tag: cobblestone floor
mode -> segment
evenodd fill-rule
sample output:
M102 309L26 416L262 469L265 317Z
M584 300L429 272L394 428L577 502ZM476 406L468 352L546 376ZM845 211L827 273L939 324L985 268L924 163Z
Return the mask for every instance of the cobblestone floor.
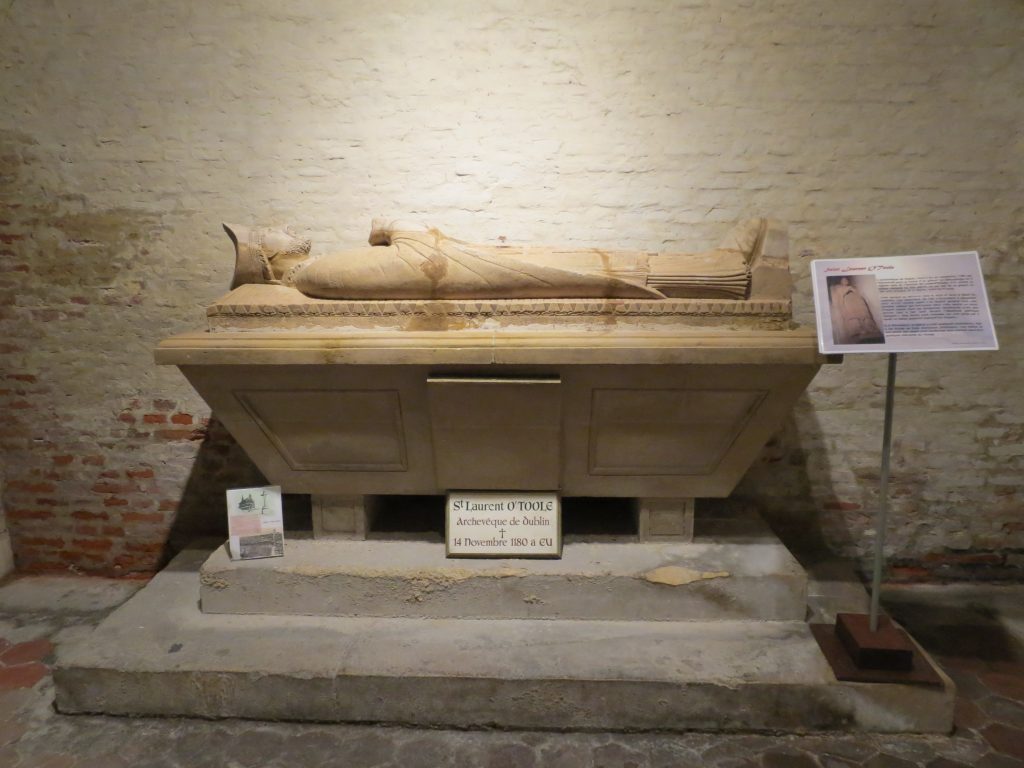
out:
M1019 621L1024 614L1024 587L971 590L902 589L889 594L888 607L932 651L959 687L955 734L945 736L705 734L651 734L452 731L386 727L275 723L228 720L150 719L60 715L53 710L53 686L49 671L55 645L74 634L86 632L131 592L133 585L99 580L20 577L0 587L0 768L102 768L279 766L416 767L464 766L471 768L662 766L676 768L692 766L787 768L861 766L868 768L1024 767L1024 647L1020 644Z

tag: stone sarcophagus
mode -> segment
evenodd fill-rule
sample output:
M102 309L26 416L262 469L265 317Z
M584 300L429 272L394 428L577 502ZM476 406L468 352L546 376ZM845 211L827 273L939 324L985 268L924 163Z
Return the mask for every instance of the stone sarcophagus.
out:
M792 327L786 233L770 220L757 219L737 226L720 248L698 255L581 249L476 245L448 238L434 229L417 230L375 220L369 246L330 256L309 257L309 243L280 231L226 227L236 247L235 289L208 308L208 329L163 340L156 351L158 363L177 365L267 477L288 492L313 494L318 533L361 536L365 531L360 507L363 496L443 494L451 490L550 490L565 496L639 498L641 536L687 537L692 530L692 499L728 496L822 364L813 331Z
M375 223L368 247L312 258L309 243L281 231L229 229L237 256L233 290L208 308L209 328L163 340L156 353L159 363L178 365L272 483L313 497L313 539L294 529L279 557L233 560L226 548L190 550L88 636L63 645L55 679L60 711L412 724L434 727L644 731L916 730L947 733L952 725L954 687L946 678L928 686L839 682L808 627L807 573L757 515L725 505L702 516L693 542L693 498L728 495L824 361L813 332L792 327L786 233L765 219L739 226L717 250L699 254L473 245L427 230ZM532 558L507 550L452 559L443 539L442 493L491 490L554 491L563 496L559 556ZM595 521L630 521L612 532ZM861 603L845 591L832 602Z

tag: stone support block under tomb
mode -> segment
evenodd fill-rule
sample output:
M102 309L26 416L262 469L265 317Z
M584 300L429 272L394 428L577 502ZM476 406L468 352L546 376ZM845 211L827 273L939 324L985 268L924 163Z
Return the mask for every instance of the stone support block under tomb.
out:
M838 683L804 621L644 621L503 619L454 620L450 619L209 614L197 605L199 571L210 550L186 552L89 635L78 634L60 645L55 673L57 709L65 713L252 718L274 720L418 724L423 726L546 729L813 731L829 730L944 733L952 727L954 687L944 675L940 686Z
M559 560L446 559L443 546L428 542L289 539L284 557L232 562L222 546L205 562L200 571L202 610L207 613L491 619L587 619L645 621L749 620L754 621L800 621L806 616L807 584L805 572L773 535L739 544L715 537L696 542L618 543L567 543Z

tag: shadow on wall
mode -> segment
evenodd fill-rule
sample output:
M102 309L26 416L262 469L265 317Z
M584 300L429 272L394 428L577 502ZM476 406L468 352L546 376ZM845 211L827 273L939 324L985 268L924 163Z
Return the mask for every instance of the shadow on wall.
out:
M268 482L223 424L212 414L207 431L194 460L165 547L163 562L167 561L194 540L208 537L227 539L226 490L234 488L266 486ZM284 494L284 527L290 532L312 530L309 496L305 494Z
M806 391L779 431L766 445L757 461L741 481L727 502L731 504L748 504L756 509L805 568L839 553L849 554L855 547L855 535L846 516L856 511L847 509L848 505L837 500L830 479L832 474L823 433ZM836 510L827 509L831 503Z
M225 491L231 488L267 485L265 478L219 420L211 416L206 434L193 461L165 547L164 562L197 538L210 537L227 538Z

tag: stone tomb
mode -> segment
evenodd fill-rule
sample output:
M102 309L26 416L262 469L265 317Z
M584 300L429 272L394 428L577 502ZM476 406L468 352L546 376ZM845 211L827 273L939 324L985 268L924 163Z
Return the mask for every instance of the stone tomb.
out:
M280 231L227 228L236 247L236 289L208 309L209 329L168 339L157 349L157 362L177 365L270 481L290 492L312 494L316 534L363 538L373 526L363 501L378 494L444 494L451 490L557 491L564 497L621 497L637 500L641 538L692 536L693 499L728 496L822 363L811 332L791 327L788 243L783 229L765 219L742 222L709 254L662 254L580 249L477 246L375 219L368 247L326 257L309 257L310 243ZM352 299L372 291L411 299ZM424 272L442 277L418 286ZM393 262L406 269L395 276L388 271ZM571 298L549 298L561 290Z
M937 687L837 683L806 626L807 574L756 516L698 519L694 536L694 498L727 497L823 362L812 331L791 327L786 233L765 220L727 240L728 274L712 270L713 290L699 269L680 277L662 265L702 266L708 257L600 259L629 269L566 279L586 294L610 283L612 295L574 298L317 298L310 274L340 292L330 269L349 257L304 269L309 246L231 230L238 260L235 290L208 308L209 329L163 340L156 361L178 366L273 484L313 497L314 534L289 534L285 557L232 563L223 549L187 551L85 640L62 648L56 676L61 711L409 723L437 726L538 728L948 731L952 723L952 684ZM381 532L380 501L441 495L453 490L555 491L584 514L613 497L628 525L615 536L567 535L561 560L447 560L441 537ZM374 224L374 238L399 255L404 241L427 261L431 291L442 291L451 268L437 259L480 258L517 286L527 280L500 248L430 246ZM573 251L565 272L590 263L590 254ZM454 293L483 290L470 279L453 286ZM723 285L737 297L707 297ZM355 255L379 258L372 246ZM555 273L539 271L546 287Z

